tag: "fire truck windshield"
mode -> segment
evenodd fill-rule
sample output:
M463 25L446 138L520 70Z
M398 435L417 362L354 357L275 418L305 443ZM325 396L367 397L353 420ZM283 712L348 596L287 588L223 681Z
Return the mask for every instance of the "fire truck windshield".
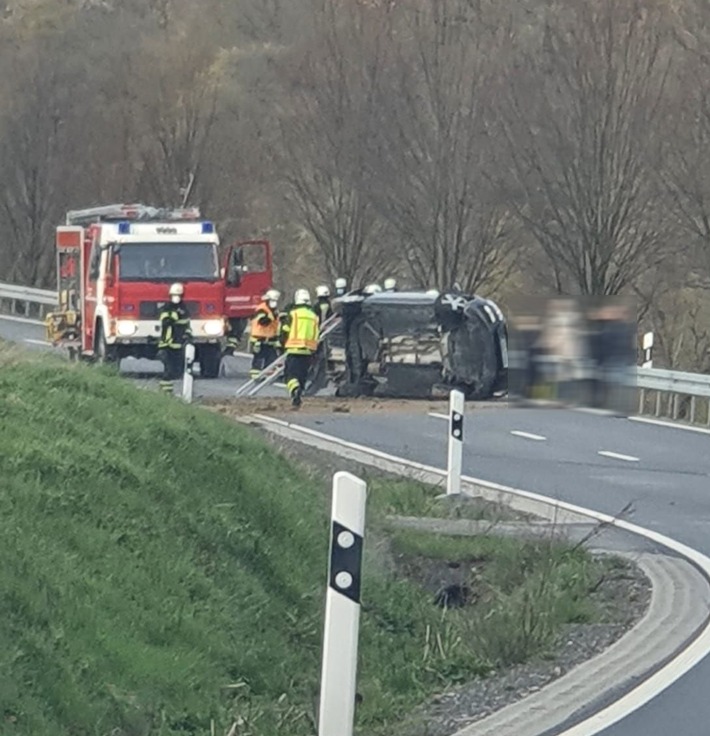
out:
M122 243L119 254L119 272L121 281L178 281L183 280L214 281L220 278L216 244L210 243L186 243L172 242L170 243Z

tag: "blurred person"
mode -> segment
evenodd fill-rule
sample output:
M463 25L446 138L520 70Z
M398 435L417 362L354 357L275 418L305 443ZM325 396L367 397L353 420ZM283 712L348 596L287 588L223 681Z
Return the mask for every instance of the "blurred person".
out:
M577 301L573 299L558 300L557 308L552 318L553 344L550 348L556 357L557 369L556 379L557 385L557 395L564 400L570 400L579 395L581 382L585 375L584 370L587 358L585 327L585 322Z

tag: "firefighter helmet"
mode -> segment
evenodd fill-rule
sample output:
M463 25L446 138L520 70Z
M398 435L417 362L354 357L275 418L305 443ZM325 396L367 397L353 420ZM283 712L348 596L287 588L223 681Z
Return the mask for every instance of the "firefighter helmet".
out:
M305 289L298 289L295 293L294 297L294 301L295 305L311 305L311 300L310 293Z
M184 287L182 283L177 282L171 285L169 290L169 294L171 297L176 296L182 297L184 294Z
M269 289L264 295L264 300L269 301L273 301L278 302L281 296L280 292L275 289Z
M388 292L392 292L395 291L396 287L396 280L393 278L387 278L384 282L384 290Z
M382 288L377 284L369 284L364 288L363 293L369 295L381 292Z
M330 291L329 287L325 285L321 285L316 288L316 296L319 298L326 298L330 296Z

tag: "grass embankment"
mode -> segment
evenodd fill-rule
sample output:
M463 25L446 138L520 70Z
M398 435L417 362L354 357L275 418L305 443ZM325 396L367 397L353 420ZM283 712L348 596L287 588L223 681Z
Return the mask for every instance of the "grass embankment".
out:
M327 477L319 485L251 432L213 414L137 388L103 369L68 365L50 358L29 357L0 345L0 591L0 732L4 734L71 736L106 734L126 736L223 733L240 719L239 736L313 735L313 701L318 685L329 505ZM384 734L403 710L440 688L545 649L561 622L591 615L584 597L599 570L582 554L505 540L437 540L407 533L379 539L376 532L368 541L361 642L359 734ZM424 556L482 563L473 607L445 611L432 605L432 596L414 569ZM402 487L383 482L376 491L395 500L375 502L372 510L401 506Z

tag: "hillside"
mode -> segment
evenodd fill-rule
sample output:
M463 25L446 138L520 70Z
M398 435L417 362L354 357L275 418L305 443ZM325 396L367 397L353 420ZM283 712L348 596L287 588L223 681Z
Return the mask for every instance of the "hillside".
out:
M0 733L21 736L224 734L238 720L240 736L313 735L314 700L317 695L327 551L329 470L318 476L229 419L136 387L105 369L73 365L45 356L29 355L0 343L0 534L3 564L0 568ZM361 643L359 734L388 734L404 713L442 688L546 652L563 623L591 620L596 614L587 592L598 583L600 568L583 553L485 536L452 546L392 535L385 538L379 516L385 513L427 514L434 489L380 478L372 486ZM475 561L481 594L471 609L443 616L421 579L432 581L427 558ZM544 622L520 636L521 619ZM543 580L544 597L535 593ZM434 561L432 569L449 569Z

